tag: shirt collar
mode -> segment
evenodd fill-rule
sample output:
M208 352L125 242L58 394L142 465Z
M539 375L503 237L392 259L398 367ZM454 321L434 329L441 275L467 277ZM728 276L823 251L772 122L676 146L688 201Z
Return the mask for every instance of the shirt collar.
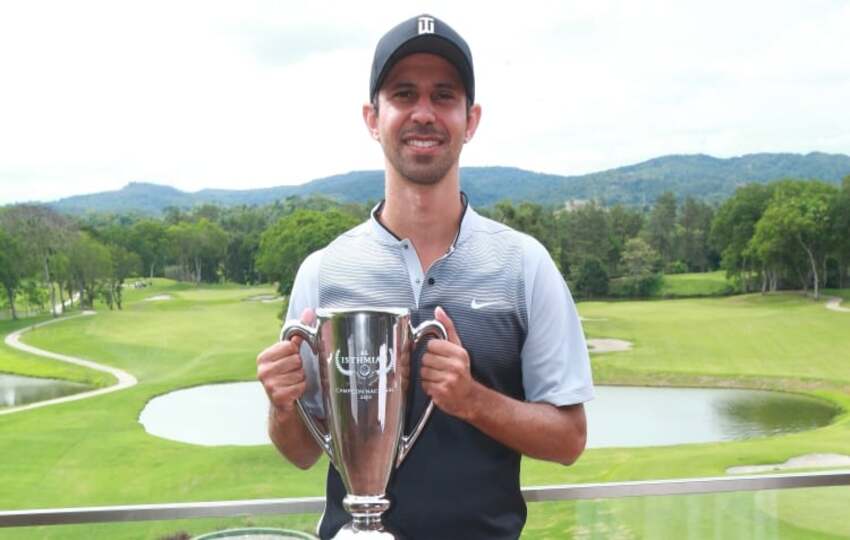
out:
M465 193L461 191L460 195L463 207L460 227L452 245L449 249L450 253L469 236L475 222L479 216L470 205L468 197ZM384 243L393 244L399 244L404 241L381 222L378 217L386 200L382 200L371 209L370 218L371 229L378 239Z

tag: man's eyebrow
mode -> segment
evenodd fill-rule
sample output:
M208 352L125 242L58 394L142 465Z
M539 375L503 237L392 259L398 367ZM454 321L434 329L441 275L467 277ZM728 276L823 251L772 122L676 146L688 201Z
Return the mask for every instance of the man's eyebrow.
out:
M390 88L395 89L401 89L414 88L417 86L414 82L406 80L399 80L386 85ZM435 87L439 89L446 89L455 90L459 88L458 84L452 81L448 80L449 81L442 81L435 84Z
M414 82L403 80L393 82L388 86L393 89L406 88L411 88L415 87Z

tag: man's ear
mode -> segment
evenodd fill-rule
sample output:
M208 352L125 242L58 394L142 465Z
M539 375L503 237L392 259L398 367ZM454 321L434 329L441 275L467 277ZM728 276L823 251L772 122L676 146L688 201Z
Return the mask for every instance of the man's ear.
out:
M465 143L471 141L475 133L480 122L482 110L480 104L474 104L469 110L467 114L467 123L464 140Z
M377 125L378 116L378 112L372 103L367 103L363 105L362 111L364 122L372 138L380 142L380 136Z

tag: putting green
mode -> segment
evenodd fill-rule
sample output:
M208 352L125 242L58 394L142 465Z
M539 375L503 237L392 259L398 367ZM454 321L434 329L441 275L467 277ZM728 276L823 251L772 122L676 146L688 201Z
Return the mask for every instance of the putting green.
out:
M198 288L157 279L153 287L127 290L125 310L111 312L100 307L97 315L55 324L23 337L28 344L124 369L139 378L138 386L105 396L0 417L0 479L0 508L5 509L309 496L323 494L325 462L304 473L283 461L271 447L200 447L149 437L136 420L148 399L174 389L213 382L255 379L255 355L277 337L279 304L242 300L275 292L269 287L214 286ZM808 392L850 409L850 315L826 310L822 304L790 294L764 297L757 295L712 299L633 302L589 302L578 305L589 336L623 338L636 344L632 350L593 357L596 382L747 386ZM714 538L716 532L750 531L750 527L769 527L786 538L840 538L849 534L841 508L850 489L808 490L823 510L796 511L797 491L531 504L524 539L564 538L569 530L575 538ZM723 475L728 466L780 462L806 453L843 453L850 447L850 420L845 413L833 425L805 433L735 442L655 448L588 450L576 465L568 468L528 459L523 464L523 485ZM225 527L264 525L311 530L318 515L132 523L2 530L2 538L157 538L183 530L195 534ZM168 294L172 299L147 302L146 297ZM828 291L847 298L848 291Z

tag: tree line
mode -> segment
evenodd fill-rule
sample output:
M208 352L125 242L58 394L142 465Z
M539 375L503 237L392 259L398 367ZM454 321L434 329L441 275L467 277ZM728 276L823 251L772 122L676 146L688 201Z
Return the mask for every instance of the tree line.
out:
M320 247L367 216L368 212L364 205L342 205L323 198L302 199L294 197L262 207L245 206L230 208L206 205L190 209L168 208L159 219L137 215L94 214L82 217L69 217L42 205L22 204L0 208L0 279L5 293L3 301L14 319L18 317L16 303L21 297L56 315L70 305L90 309L96 300L102 301L111 309L123 309L123 288L129 278L167 277L195 283L227 281L245 284L279 281L281 292L288 292L294 275L292 261L278 256L281 239L290 239L281 254L303 259L302 250Z
M680 201L669 191L645 207L604 206L594 201L573 201L559 207L503 201L479 212L537 238L547 248L576 296L588 298L604 296L650 296L660 285L663 273L701 272L723 268L745 291L796 288L813 291L816 297L824 286L845 287L850 263L850 176L838 188L820 181L787 180L742 186L718 207L690 197ZM163 276L196 283L227 281L246 284L276 282L281 295L289 292L302 259L367 217L372 204L342 204L323 197L290 197L270 205L229 207L205 205L191 209L169 208L158 218L135 215L94 214L76 218L62 215L44 206L24 204L0 208L0 276L11 315L17 317L15 305L20 294L37 303L59 306L76 303L87 309L99 298L111 309L122 309L122 290L128 278Z

